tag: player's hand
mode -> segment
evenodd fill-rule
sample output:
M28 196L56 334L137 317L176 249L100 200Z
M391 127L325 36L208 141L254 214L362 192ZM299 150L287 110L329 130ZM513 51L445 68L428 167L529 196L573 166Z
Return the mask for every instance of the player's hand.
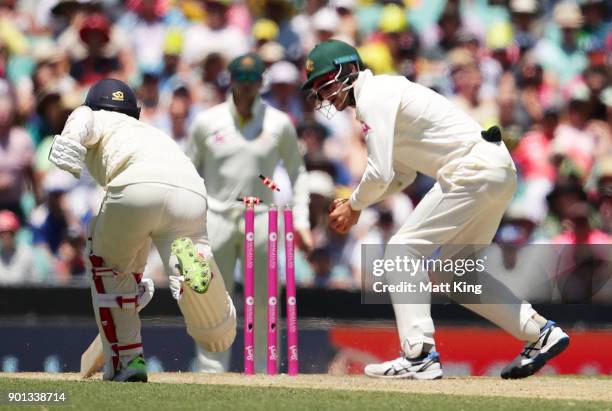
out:
M343 203L348 201L348 198L337 198L333 200L329 206L329 213L333 212L336 208L339 205Z
M183 292L182 285L184 281L184 277L182 276L178 276L172 275L170 276L169 277L169 287L171 291L171 295L178 301L179 301Z
M337 199L332 202L333 209L329 214L329 224L332 229L337 232L343 234L348 232L352 226L356 224L360 216L361 212L360 210L353 210L350 205L347 199Z
M297 247L301 250L307 255L311 253L314 247L314 241L311 230L307 229L296 229L296 243Z
M70 138L60 135L55 135L49 154L49 160L58 167L63 170L70 172L75 178L79 178L82 170L87 150L82 144Z

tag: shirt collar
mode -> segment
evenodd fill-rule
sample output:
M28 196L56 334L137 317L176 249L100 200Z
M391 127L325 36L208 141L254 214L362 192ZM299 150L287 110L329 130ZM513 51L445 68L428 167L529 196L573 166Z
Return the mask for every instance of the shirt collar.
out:
M367 69L366 70L360 71L358 76L354 84L354 91L355 101L357 101L361 92L366 81L373 76L371 70Z
M260 96L257 96L254 101L251 109L252 117L247 121L249 122L259 117L262 113L264 109L264 105ZM231 92L228 98L228 103L230 111L232 116L236 121L236 122L242 126L245 124L244 119L242 119L236 108L236 107L232 93Z

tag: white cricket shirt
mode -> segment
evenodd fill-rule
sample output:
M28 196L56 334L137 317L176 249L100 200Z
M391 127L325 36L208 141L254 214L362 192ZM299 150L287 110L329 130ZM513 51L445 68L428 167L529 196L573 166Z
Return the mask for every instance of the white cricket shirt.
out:
M413 181L417 171L435 178L442 169L453 161L464 157L475 144L483 141L480 135L482 128L477 122L444 97L425 87L412 82L401 76L384 75L374 76L369 69L359 73L354 86L357 119L362 123L368 150L368 159L367 166L361 181L352 194L350 200L351 207L356 210L360 210L378 201L387 194L401 189Z
M281 160L293 184L293 205L295 224L297 228L309 228L308 211L309 197L306 172L302 157L298 149L296 132L288 116L281 111L267 105L258 98L254 102L252 110L252 118L242 123L231 94L226 101L199 114L195 119L190 134L187 151L199 172L206 179L209 198L209 206L212 211L222 212L241 205L235 199L247 196L257 196L266 204L273 204L273 192L260 181L259 174L270 177Z

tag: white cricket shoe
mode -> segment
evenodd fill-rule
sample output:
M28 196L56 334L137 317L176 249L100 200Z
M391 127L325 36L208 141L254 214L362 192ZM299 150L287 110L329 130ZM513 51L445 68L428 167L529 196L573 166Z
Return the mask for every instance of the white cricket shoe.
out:
M417 358L412 359L404 357L400 357L394 360L385 362L378 364L370 364L365 367L364 372L369 377L393 379L405 379L428 380L438 379L442 378L443 374L438 352L434 352L426 353Z
M558 355L566 349L569 344L570 340L569 336L553 321L548 320L546 324L540 331L540 335L537 341L532 343L527 343L519 356L518 356L502 370L501 377L505 379L512 379L525 378L532 375L538 371L551 359Z

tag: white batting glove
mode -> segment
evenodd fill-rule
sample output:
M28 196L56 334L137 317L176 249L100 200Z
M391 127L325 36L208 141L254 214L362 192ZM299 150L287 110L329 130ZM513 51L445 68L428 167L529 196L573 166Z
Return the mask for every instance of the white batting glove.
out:
M185 279L183 276L169 276L169 287L171 291L172 296L178 301L180 300L182 292L182 284Z
M138 286L139 300L138 311L141 311L151 300L153 296L154 292L154 282L150 279L146 278L141 280L140 284Z
M74 177L79 178L82 170L87 150L83 145L76 141L67 137L59 135L55 135L49 155L49 160L58 167L63 170L70 172Z

